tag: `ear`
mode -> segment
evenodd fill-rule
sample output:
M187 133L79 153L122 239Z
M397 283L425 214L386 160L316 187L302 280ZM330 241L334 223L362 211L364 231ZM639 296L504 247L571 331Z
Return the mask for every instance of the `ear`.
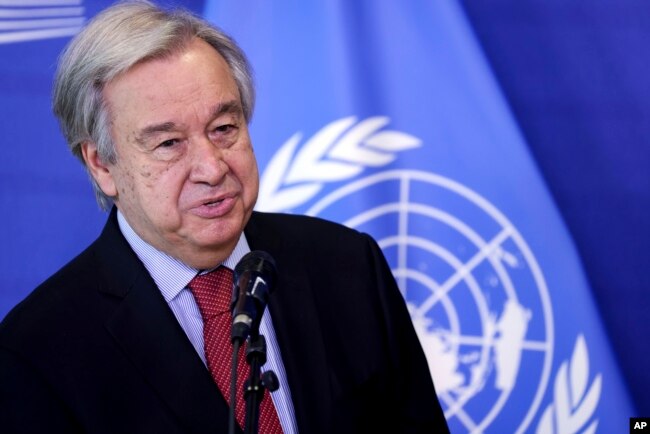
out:
M81 145L82 156L91 175L104 193L110 197L117 197L117 189L111 171L111 166L103 162L98 154L97 145L92 142L83 142Z

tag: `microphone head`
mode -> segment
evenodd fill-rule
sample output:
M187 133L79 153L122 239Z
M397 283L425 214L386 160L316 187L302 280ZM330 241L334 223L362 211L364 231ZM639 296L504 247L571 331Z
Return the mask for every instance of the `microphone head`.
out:
M234 272L234 281L238 283L240 276L246 273L250 273L263 278L268 286L270 293L277 279L277 271L274 259L266 252L259 250L255 250L244 255L235 267Z
M262 315L268 301L268 297L272 290L277 279L277 272L273 258L268 253L261 251L251 251L243 257L235 267L233 275L233 290L231 302L231 309L233 318L232 339L244 340L248 335L257 336Z

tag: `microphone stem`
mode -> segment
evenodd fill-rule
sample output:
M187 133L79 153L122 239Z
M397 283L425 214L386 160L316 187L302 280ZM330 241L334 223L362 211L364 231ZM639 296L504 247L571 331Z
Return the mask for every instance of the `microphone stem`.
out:
M235 418L236 396L237 373L238 367L238 355L241 344L241 341L238 339L233 339L233 349L231 365L231 381L230 394L229 417L229 434L235 434Z

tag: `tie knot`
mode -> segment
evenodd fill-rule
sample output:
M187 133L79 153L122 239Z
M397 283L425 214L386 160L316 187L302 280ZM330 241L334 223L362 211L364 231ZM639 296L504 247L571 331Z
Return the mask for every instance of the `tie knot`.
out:
M194 296L204 321L218 315L226 313L230 313L230 306L232 294L233 280L233 274L231 270L223 266L221 266L211 272L195 276L188 285Z

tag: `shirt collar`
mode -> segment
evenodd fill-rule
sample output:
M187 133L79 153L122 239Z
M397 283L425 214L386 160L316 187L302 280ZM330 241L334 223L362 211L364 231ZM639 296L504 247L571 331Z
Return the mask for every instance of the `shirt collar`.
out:
M119 228L129 244L144 265L168 303L177 296L200 271L188 266L177 259L155 248L146 242L133 230L120 211L118 209L117 216ZM250 249L243 231L231 255L220 265L233 269L240 260Z

